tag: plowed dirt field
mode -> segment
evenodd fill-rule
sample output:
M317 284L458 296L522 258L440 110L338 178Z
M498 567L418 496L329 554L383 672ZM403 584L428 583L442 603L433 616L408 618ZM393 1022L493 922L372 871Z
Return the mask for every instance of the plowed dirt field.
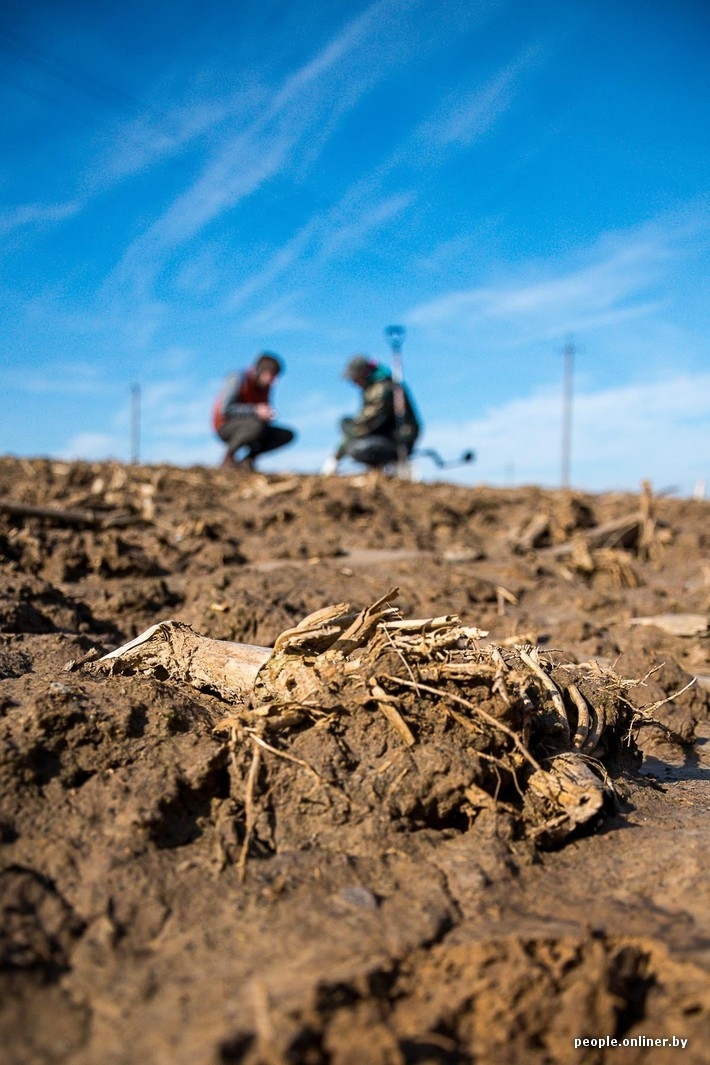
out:
M710 757L708 745L710 503L651 494L608 495L411 483L381 477L313 477L3 458L0 469L0 1059L18 1065L274 1065L291 1061L308 1065L698 1063L710 1061ZM271 650L281 634L286 656L297 650L316 683L304 693L277 663L268 694L227 695L218 683L197 683L191 654L173 666L117 668L99 660L154 625L174 621L210 640ZM573 757L587 763L601 794L599 809L575 823L535 802L533 782L565 749L551 682L562 692ZM601 743L580 739L579 693L615 727ZM327 618L297 629L306 616L336 603L368 633L332 632ZM383 598L385 619L418 620L411 632L361 614ZM539 666L522 680L521 650ZM446 644L451 624L464 626L468 635Z

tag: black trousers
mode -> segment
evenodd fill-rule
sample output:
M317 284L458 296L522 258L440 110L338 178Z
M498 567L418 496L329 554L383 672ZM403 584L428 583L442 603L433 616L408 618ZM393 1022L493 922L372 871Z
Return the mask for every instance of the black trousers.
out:
M252 458L263 453L277 449L291 442L295 436L294 432L288 428L276 426L250 415L229 417L219 429L219 436L227 444L230 454L234 455L240 448L247 447L248 451L247 457Z
M399 456L396 443L388 436L374 435L349 440L346 446L346 454L354 460L367 466L375 468L383 467L396 462Z

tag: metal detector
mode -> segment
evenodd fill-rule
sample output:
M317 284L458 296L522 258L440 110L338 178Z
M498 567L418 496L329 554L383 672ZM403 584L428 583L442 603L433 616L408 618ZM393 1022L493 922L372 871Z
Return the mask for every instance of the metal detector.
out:
M416 449L414 453L415 457L426 457L431 459L438 468L451 468L471 463L475 461L476 455L474 451L470 450L464 451L458 459L449 460L445 460L440 456L438 452L432 449Z
M406 411L403 385L402 346L405 335L405 327L398 325L390 325L384 329L385 336L390 344L392 353L392 367L393 401L397 442L397 472L400 477L406 478L410 477L410 468L406 446L401 441L401 428L403 424Z

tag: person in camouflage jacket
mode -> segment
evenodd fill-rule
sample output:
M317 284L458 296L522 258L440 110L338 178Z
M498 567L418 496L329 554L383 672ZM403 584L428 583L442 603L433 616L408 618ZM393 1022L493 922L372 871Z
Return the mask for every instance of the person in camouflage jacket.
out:
M361 355L356 355L348 362L343 376L362 389L362 408L356 416L343 418L340 424L342 439L325 472L334 472L340 460L347 456L371 468L379 468L395 463L402 455L409 456L421 431L420 422L406 386L394 384L389 369ZM396 391L401 387L402 407L398 417L396 407Z

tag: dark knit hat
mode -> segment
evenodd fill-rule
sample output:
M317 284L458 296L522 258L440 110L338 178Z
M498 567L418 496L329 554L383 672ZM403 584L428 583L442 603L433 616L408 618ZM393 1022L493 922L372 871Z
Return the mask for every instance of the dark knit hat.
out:
M375 369L376 363L361 354L352 357L347 364L342 376L346 379L352 381L356 381L366 377Z
M259 373L262 369L269 368L274 370L277 375L284 373L284 366L283 361L279 356L272 352L268 351L262 351L258 356L254 365L255 370Z

